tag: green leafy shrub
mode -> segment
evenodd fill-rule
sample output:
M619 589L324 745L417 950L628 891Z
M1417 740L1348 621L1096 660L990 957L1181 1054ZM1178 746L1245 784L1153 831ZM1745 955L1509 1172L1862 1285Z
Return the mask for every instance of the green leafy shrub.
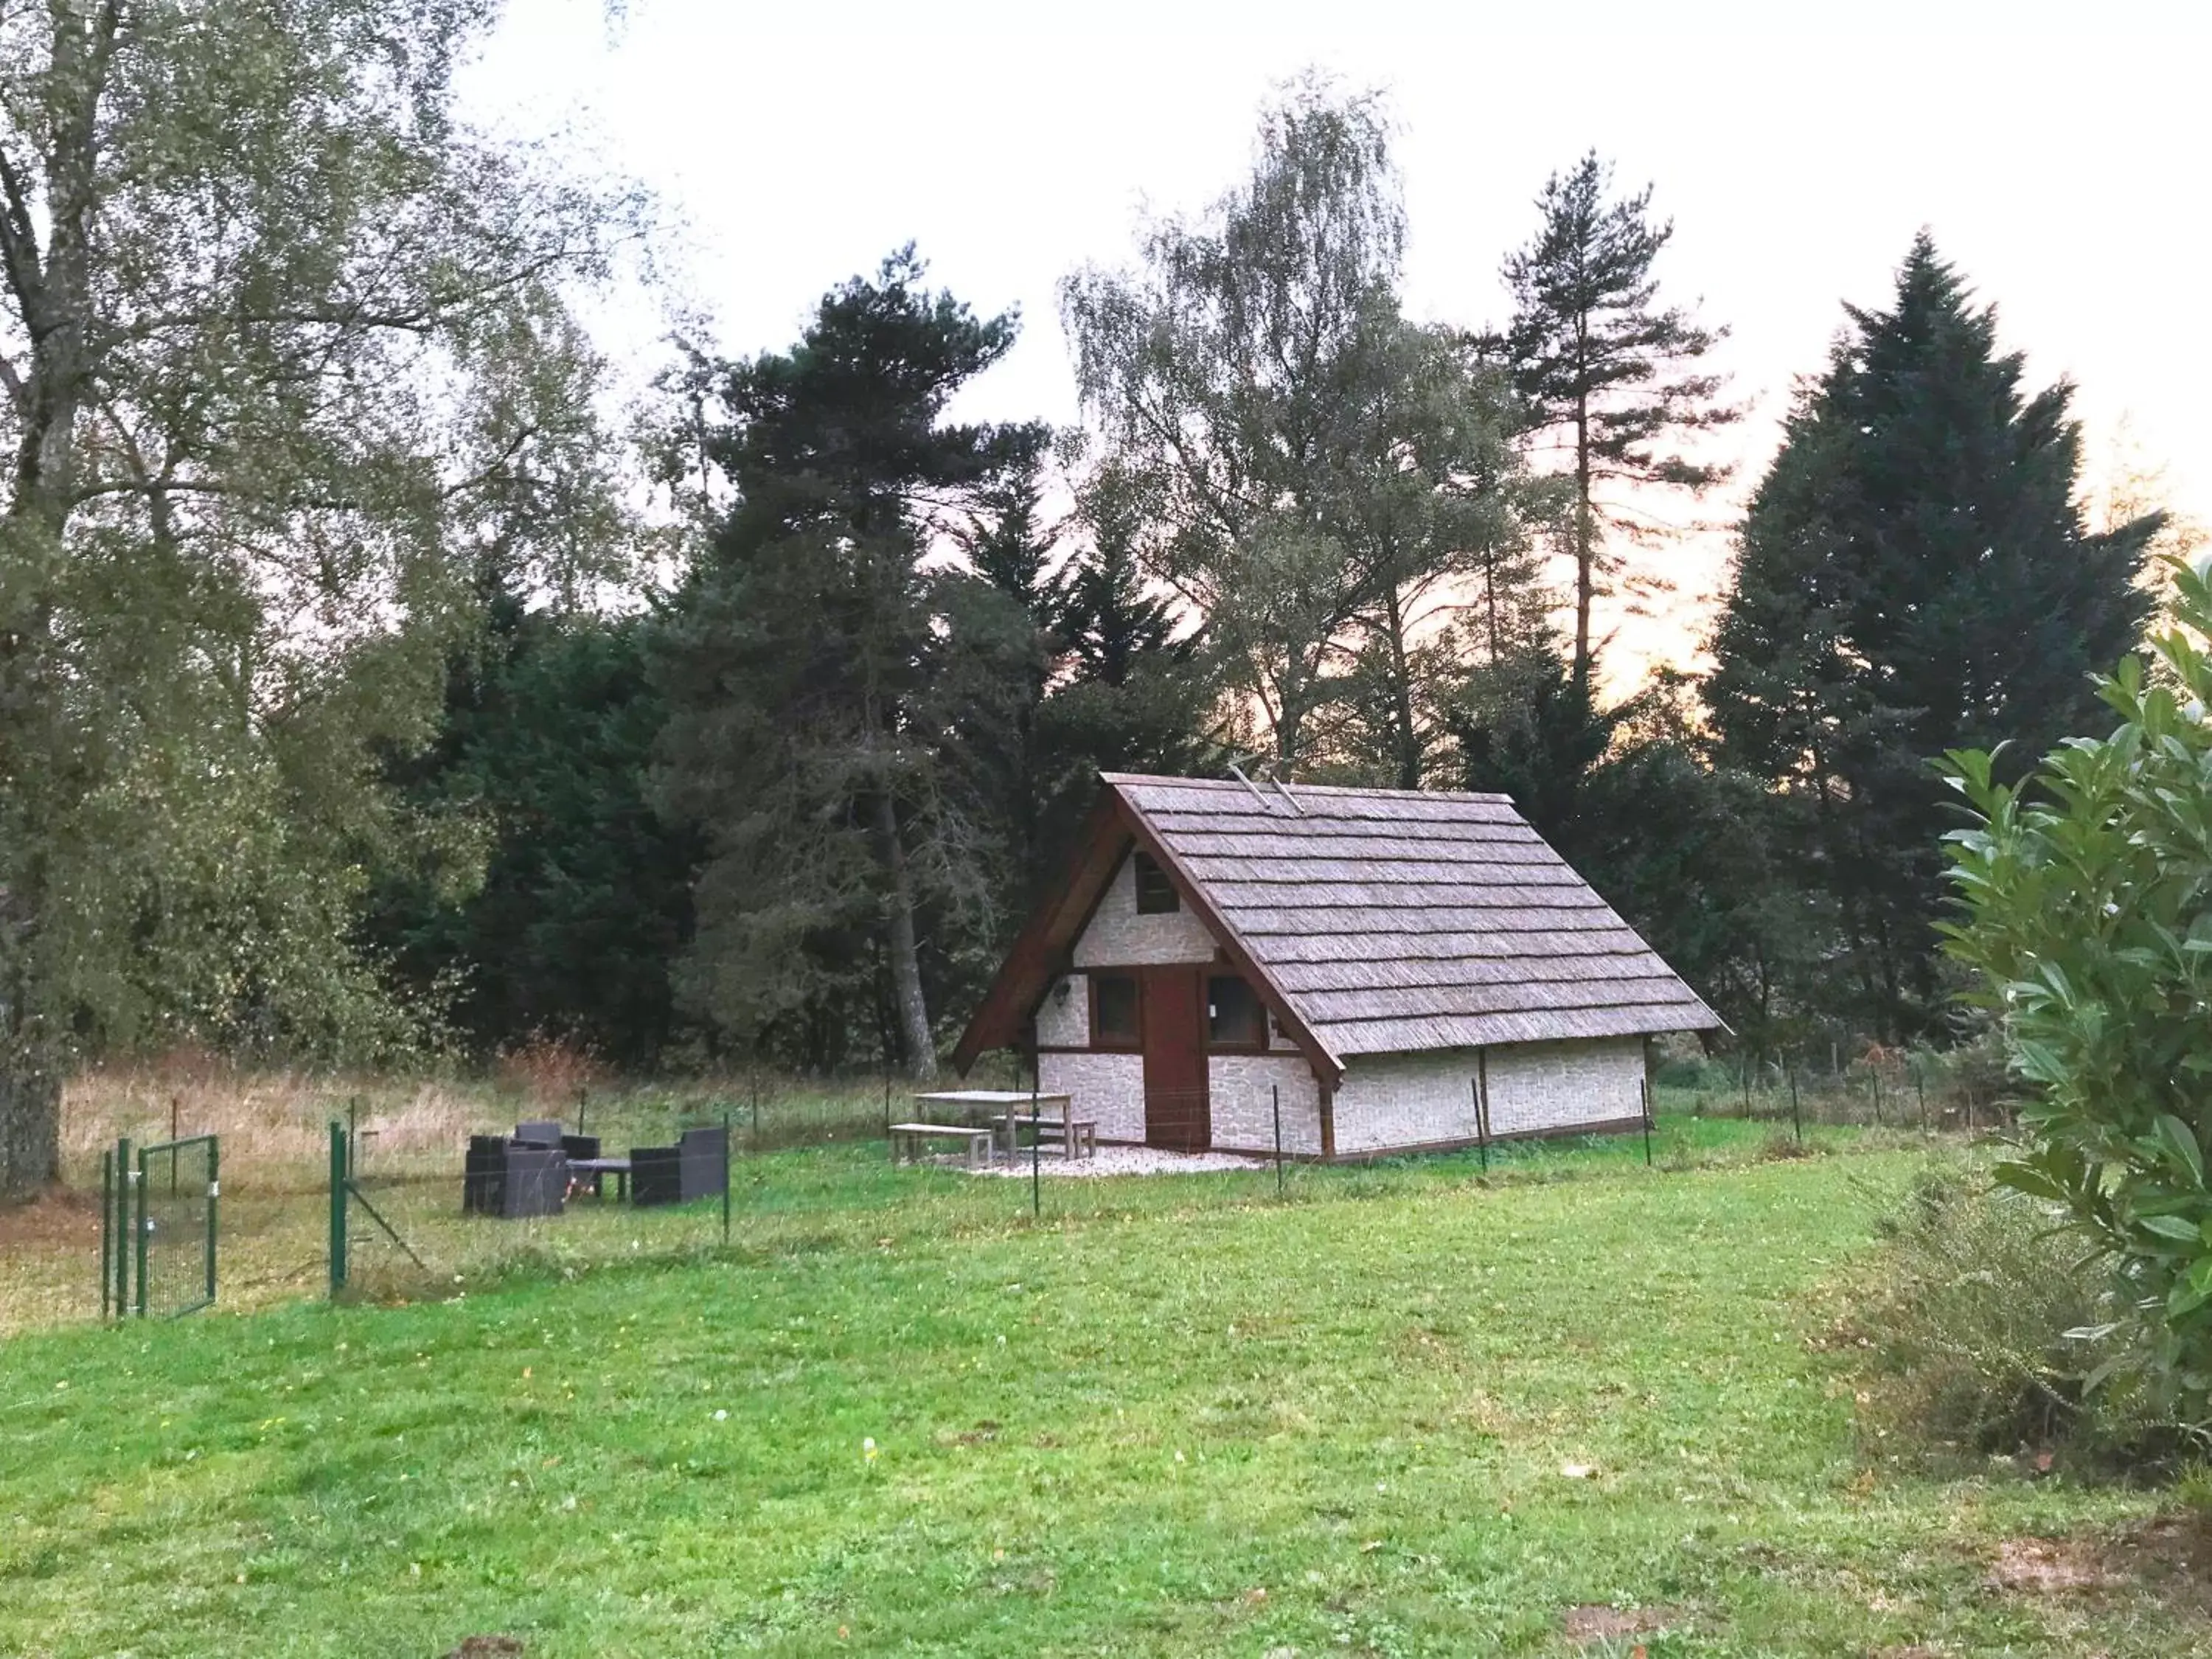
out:
M2063 1449L2077 1461L2110 1468L2166 1455L2173 1437L2137 1395L2092 1389L2099 1372L2112 1366L2124 1338L2110 1317L2106 1275L2081 1261L2077 1240L2055 1231L2050 1207L1957 1170L1934 1170L1917 1181L1900 1209L1880 1224L1884 1243L1855 1281L1842 1335L1865 1357L1859 1419L1866 1443L1887 1454L1918 1458Z
M2212 1408L2212 1199L2204 1167L2212 1115L2212 590L2206 574L2173 562L2175 626L2152 642L2158 672L2131 659L2099 685L2121 723L2106 738L2069 740L2017 787L2000 781L1990 754L1960 750L1948 757L1948 777L1976 809L1979 823L1953 835L1953 872L1968 916L1946 928L1952 953L1981 975L1974 998L1996 1012L2009 1063L2031 1087L2019 1110L2026 1145L1996 1176L2024 1193L2061 1205L2117 1278L2118 1316L2141 1326L2147 1379L2166 1399L2201 1417Z

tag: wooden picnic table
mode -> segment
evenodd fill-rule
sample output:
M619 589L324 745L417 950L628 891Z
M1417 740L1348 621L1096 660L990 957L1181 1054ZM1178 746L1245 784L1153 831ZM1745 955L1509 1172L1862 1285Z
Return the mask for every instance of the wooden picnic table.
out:
M933 1106L957 1108L970 1113L980 1110L988 1115L994 1130L1004 1137L1005 1150L1010 1157L1018 1152L1018 1129L1029 1126L1034 1134L1059 1141L1066 1158L1077 1157L1079 1148L1095 1150L1095 1125L1072 1121L1073 1097L1066 1093L979 1089L936 1091L915 1095L915 1101Z

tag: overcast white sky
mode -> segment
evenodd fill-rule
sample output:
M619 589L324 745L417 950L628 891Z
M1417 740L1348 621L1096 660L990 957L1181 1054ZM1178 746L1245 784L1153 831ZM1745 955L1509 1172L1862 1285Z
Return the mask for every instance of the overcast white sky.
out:
M732 354L788 344L821 291L912 238L942 282L982 311L1018 305L1027 321L1020 344L966 404L974 415L1073 420L1076 409L1054 287L1077 264L1126 259L1142 210L1199 210L1247 165L1255 112L1273 84L1311 64L1391 94L1410 215L1408 296L1416 313L1471 324L1503 316L1498 259L1532 229L1532 198L1547 174L1593 146L1677 223L1662 285L1733 330L1724 363L1754 412L1739 442L1747 483L1769 456L1793 375L1819 368L1845 301L1884 302L1892 270L1922 224L2000 312L2002 332L2038 385L2066 374L2100 453L2123 422L2185 512L2212 519L2212 326L2208 326L2207 77L2212 6L1863 0L1815 5L1587 1L1571 9L1490 4L1124 3L1080 9L965 0L799 7L729 0L628 0L626 21L611 28L604 0L514 0L466 89L482 119L524 134L573 125L600 164L651 187L679 234L682 277ZM1635 629L1624 654L1680 655L1695 614L1669 630ZM1724 549L1711 537L1681 571L1692 592L1710 587ZM647 346L657 324L643 305L618 330L624 351Z

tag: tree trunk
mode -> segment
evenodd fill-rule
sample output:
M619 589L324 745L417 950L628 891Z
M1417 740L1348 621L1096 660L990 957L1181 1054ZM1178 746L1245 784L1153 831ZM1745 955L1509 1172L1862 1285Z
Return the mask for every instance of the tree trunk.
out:
M1576 577L1576 630L1572 672L1577 687L1588 687L1591 665L1591 613L1594 597L1595 526L1592 505L1588 400L1586 397L1577 399L1576 422L1577 491L1575 538Z
M1397 787L1412 790L1420 787L1423 756L1413 703L1413 691L1403 610L1398 592L1393 588L1386 595L1386 622L1391 659L1392 684L1391 689Z
M911 879L891 799L887 793L878 794L875 809L880 848L889 880L890 965L901 1038L909 1077L921 1083L934 1081L937 1069L934 1043L920 970Z
M52 726L52 572L61 559L76 467L78 414L93 377L90 226L95 204L100 108L120 20L116 4L54 9L51 66L45 85L46 246L14 188L0 222L0 252L30 346L12 393L21 426L0 519L0 556L9 566L11 606L0 629L0 770L18 792L41 762L31 734ZM30 981L43 903L37 877L20 847L4 875L5 987L0 1037L0 1203L25 1200L59 1176L60 1056L40 1037L41 1013ZM41 826L17 804L15 815L21 841L35 848Z
M58 1069L26 1063L18 1056L14 1063L0 1067L0 1204L27 1200L59 1176L60 1079Z
M1487 611L1487 627L1489 644L1489 663L1493 671L1503 660L1500 629L1496 563L1494 558L1485 564L1485 592Z

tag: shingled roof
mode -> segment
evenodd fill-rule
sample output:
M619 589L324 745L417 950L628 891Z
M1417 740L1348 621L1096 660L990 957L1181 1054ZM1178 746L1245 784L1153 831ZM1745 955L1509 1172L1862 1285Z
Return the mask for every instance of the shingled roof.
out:
M1706 1006L1499 795L1313 787L1251 789L1242 783L1109 774L1104 778L1316 1036L1338 1057L1510 1042L1709 1029L1722 1024Z
M1306 1038L1335 1066L1358 1055L1711 1029L1723 1023L1660 957L1523 820L1505 795L1296 786L1105 774L1099 826L1124 831L1094 846L1146 842L1173 872L1231 951L1266 982ZM1042 994L1043 963L1067 948L1113 866L1079 866L1076 885L1035 919L960 1048L963 1069L981 1048L1012 1040L1007 1029Z

